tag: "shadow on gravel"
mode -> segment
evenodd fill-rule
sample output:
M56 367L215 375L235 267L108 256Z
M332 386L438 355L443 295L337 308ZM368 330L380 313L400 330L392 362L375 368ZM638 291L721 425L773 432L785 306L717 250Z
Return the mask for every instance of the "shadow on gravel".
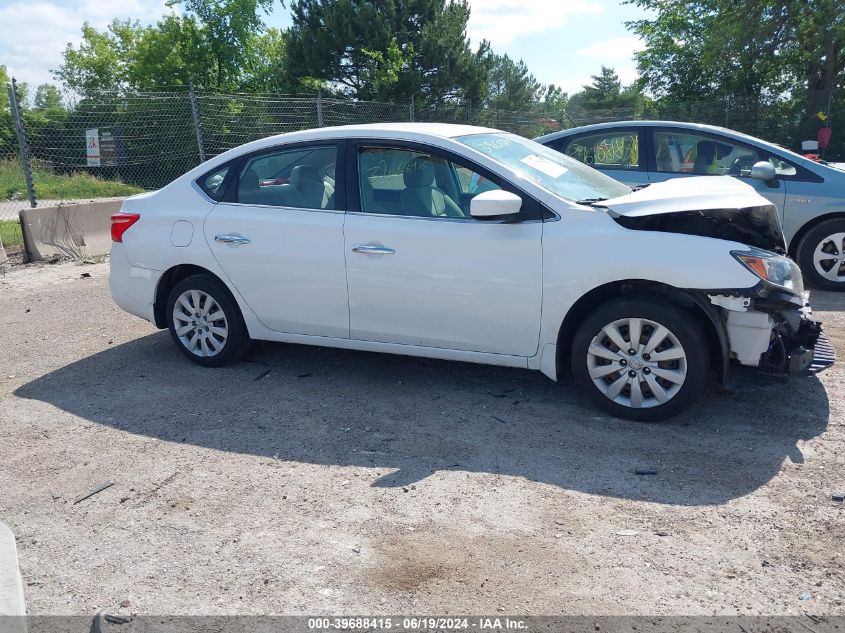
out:
M536 372L295 345L263 344L236 366L211 371L194 365L179 355L166 332L159 332L80 360L20 387L15 393L19 397L43 401L88 420L136 434L215 449L308 463L348 465L391 470L372 485L405 486L440 470L475 471L515 476L586 493L680 505L719 504L754 491L778 473L785 458L803 460L796 443L824 432L830 408L824 388L817 378L795 380L788 384L706 394L699 405L670 422L652 426L605 417L572 387L558 385Z

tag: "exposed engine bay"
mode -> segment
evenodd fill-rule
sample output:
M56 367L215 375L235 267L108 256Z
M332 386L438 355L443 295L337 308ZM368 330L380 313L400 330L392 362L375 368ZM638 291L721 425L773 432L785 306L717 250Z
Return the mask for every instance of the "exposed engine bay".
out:
M776 208L772 204L745 208L689 210L663 214L630 216L617 214L609 211L614 220L623 227L630 229L695 235L744 243L765 250L781 254L786 252L784 239Z

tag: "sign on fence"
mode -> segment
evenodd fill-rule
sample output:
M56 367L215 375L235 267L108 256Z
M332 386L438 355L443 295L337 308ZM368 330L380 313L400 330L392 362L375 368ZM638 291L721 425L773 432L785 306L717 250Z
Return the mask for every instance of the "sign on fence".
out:
M86 150L87 166L101 166L101 159L99 133L99 129L95 128L86 130Z
M86 130L86 152L87 166L116 166L120 164L125 155L122 140L122 129L120 126L113 131L107 128L102 129L96 128Z

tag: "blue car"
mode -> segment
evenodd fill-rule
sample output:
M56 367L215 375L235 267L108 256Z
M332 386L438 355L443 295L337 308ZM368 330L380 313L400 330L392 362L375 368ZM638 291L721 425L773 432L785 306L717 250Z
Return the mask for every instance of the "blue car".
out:
M545 135L534 140L576 159L630 186L640 186L675 178L705 175L724 175L736 177L749 184L777 207L788 246L788 254L797 261L807 282L820 289L845 290L845 171L812 161L779 146L745 134L714 126L690 123L659 121L624 121L585 126Z

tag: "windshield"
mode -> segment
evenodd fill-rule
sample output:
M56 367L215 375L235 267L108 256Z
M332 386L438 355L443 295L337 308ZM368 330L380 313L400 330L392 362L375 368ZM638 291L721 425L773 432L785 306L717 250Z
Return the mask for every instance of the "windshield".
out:
M571 201L596 201L625 195L631 192L631 188L574 159L533 141L509 133L492 133L458 137L456 140L486 155L556 195Z

